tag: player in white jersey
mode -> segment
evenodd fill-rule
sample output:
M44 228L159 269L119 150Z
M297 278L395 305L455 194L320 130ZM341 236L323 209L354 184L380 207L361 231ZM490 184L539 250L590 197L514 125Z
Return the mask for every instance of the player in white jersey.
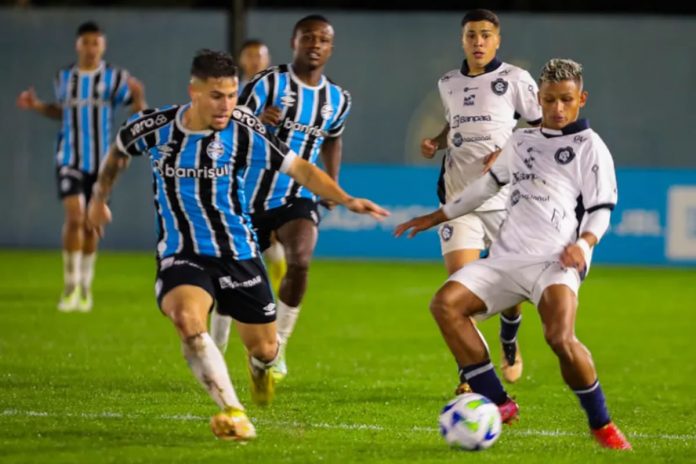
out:
M576 395L587 415L592 433L602 446L614 449L630 449L631 445L610 419L590 352L576 337L574 329L580 285L587 273L593 249L610 225L610 213L617 201L617 186L611 154L598 134L593 131L586 120L578 120L579 110L586 104L587 92L583 91L582 67L572 60L552 59L543 67L540 79L539 99L543 114L542 128L517 130L506 144L489 174L479 178L454 199L433 213L413 219L397 227L395 235L399 236L410 229L409 236L474 210L509 184L512 190L507 203L508 216L486 259L470 263L453 274L431 301L431 310L450 349L463 371L472 390L488 397L499 406L503 421L508 423L519 416L519 407L507 394L494 371L485 342L470 317L486 317L528 299L538 308L543 325L545 339L559 359L563 379Z
M448 72L439 80L438 85L447 123L437 138L422 140L421 151L424 157L432 158L438 149L446 149L438 184L438 196L442 205L450 201L474 181L483 175L485 170L495 159L491 154L506 144L520 116L532 126L541 123L541 112L537 99L537 85L529 73L523 69L501 61L496 56L500 43L500 23L497 15L486 9L476 9L466 13L462 20L462 43L466 58L460 68ZM505 204L510 188L502 188L499 193L467 215L447 221L439 227L441 248L448 274L451 275L466 264L479 258L481 251L489 247L505 217ZM522 361L517 342L517 333L521 320L520 307L516 306L506 311L501 317L500 337L502 346L501 367L505 380L515 383L522 375ZM460 369L460 393L468 389Z

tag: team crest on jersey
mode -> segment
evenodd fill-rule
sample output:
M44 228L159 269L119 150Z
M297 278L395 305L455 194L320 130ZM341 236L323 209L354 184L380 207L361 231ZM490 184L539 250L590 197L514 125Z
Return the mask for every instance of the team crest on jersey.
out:
M508 82L501 78L497 79L491 83L491 88L494 93L499 96L501 96L505 94L508 88Z
M557 150L554 156L554 158L559 164L564 165L568 164L575 158L575 154L572 147L564 147Z
M331 105L327 103L327 104L323 105L320 111L322 117L326 120L330 118L333 114L334 111Z
M222 143L216 140L214 140L207 146L206 151L207 154L211 159L216 160L220 159L224 154L224 147Z
M511 206L515 206L519 201L521 197L521 194L519 190L514 190L510 196Z
M293 106L296 102L296 93L291 91L289 91L281 97L280 100L283 105L287 107Z
M449 224L445 224L440 231L443 241L448 241L452 238L453 234L453 227Z

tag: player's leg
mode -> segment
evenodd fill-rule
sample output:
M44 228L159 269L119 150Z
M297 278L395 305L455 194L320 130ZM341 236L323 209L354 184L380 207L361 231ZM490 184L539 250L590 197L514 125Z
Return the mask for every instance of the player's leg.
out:
M574 291L567 285L560 283L549 285L544 289L538 304L539 313L542 321L545 339L558 358L563 379L576 395L587 416L590 427L600 443L606 447L622 449L631 448L629 444L618 429L611 422L602 389L599 383L590 352L575 336L575 323L577 307L577 286Z
M271 370L277 361L280 347L275 322L263 324L253 324L236 321L236 326L241 340L248 352L249 370L251 381L251 389L252 399L256 404L267 405L273 400L275 379Z
M93 304L92 292L91 290L96 260L96 256L99 239L97 231L88 225L85 214L85 224L83 232L83 237L80 284L80 299L78 305L78 310L85 312L91 311ZM97 175L83 174L82 186L85 193L85 203L88 204L91 197L92 187L96 181Z
M278 303L277 328L281 343L281 350L279 362L273 370L277 380L282 379L287 373L287 367L285 359L285 351L289 340L294 330L300 311L301 304L307 288L309 267L317 240L318 232L316 223L310 219L298 218L289 221L280 226L276 231L278 239L285 249L288 268L286 274L281 283L277 301Z
M468 264L478 259L484 246L484 232L482 223L476 215L470 214L447 222L439 227L439 234L444 263L449 277ZM458 366L459 382L454 394L470 392L470 388L463 376L461 366Z
M211 427L217 436L224 439L244 440L255 438L255 429L244 413L244 408L237 396L231 381L224 358L207 331L207 315L213 303L214 288L210 278L199 264L191 265L189 260L183 259L178 262L173 258L168 262L164 259L160 264L156 289L161 310L173 323L181 340L182 352L193 374L222 411L211 420Z
M267 266L271 287L276 295L278 295L281 282L287 271L287 264L283 245L275 238L275 234L272 234L270 246L264 252L264 256Z
M84 238L85 200L83 194L75 193L63 197L62 202L64 213L64 222L62 231L64 288L57 308L62 311L72 311L76 309L79 303L82 253Z
M502 420L506 423L512 422L517 418L519 409L517 405L510 399L496 374L484 339L472 320L472 316L487 312L487 307L483 300L460 282L450 280L441 287L431 301L430 310L448 346L460 368L460 376L472 391L484 395L500 407Z
M523 367L523 362L517 338L517 334L522 320L521 305L517 305L504 311L500 314L500 326L501 360L500 367L503 375L503 379L509 383L513 383L521 378ZM486 247L490 247L491 243L498 237L500 229L508 213L504 210L497 210L480 213L478 215L482 222L485 235Z

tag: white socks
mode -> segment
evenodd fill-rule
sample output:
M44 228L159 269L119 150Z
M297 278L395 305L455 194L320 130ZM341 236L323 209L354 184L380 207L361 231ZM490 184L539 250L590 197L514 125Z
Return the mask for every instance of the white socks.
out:
M221 353L225 353L227 347L232 319L231 317L219 314L215 308L211 313L210 332L216 346L217 346Z
M286 344L293 331L300 311L300 307L293 307L289 306L280 300L277 301L277 332L282 343Z
M82 251L69 251L63 250L63 262L64 284L66 293L71 293L80 284L81 276L81 269Z
M221 409L232 407L242 410L244 409L237 396L229 376L225 360L208 333L202 333L182 341L182 351L194 375Z
M80 268L81 270L81 278L80 278L82 289L88 294L90 290L94 276L94 272L96 257L96 252L88 254L83 254L82 256Z
M285 259L284 247L280 242L276 240L271 243L270 247L266 249L263 254L265 258L270 262L279 262Z

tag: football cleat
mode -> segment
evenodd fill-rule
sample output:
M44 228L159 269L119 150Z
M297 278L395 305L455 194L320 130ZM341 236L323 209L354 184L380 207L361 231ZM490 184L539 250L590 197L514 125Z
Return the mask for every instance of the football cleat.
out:
M460 395L468 393L473 393L473 391L467 382L462 382L455 390L455 395L459 396Z
M513 399L508 397L506 401L498 406L502 422L506 424L510 424L519 420L519 406Z
M278 261L268 261L268 274L272 290L273 290L276 296L279 294L280 286L283 279L287 271L287 262L284 258Z
M83 295L81 291L81 293L77 303L76 309L81 312L90 312L93 306L93 301L92 297L91 292L87 291Z
M275 381L270 368L264 369L253 365L251 357L250 356L248 365L250 377L250 390L252 401L257 404L264 406L269 404L273 400L275 391Z
M509 383L514 383L519 380L522 374L523 367L523 363L518 344L517 342L511 343L502 342L502 349L501 363L500 365L504 380Z
M626 438L616 425L612 421L606 425L598 429L591 430L592 433L596 440L602 447L611 449L622 450L632 450L632 447Z
M230 407L212 417L210 422L211 430L216 437L223 440L246 441L256 438L256 433L255 428L243 410Z
M57 309L62 312L71 312L77 310L78 306L80 295L79 287L77 287L71 292L62 294L58 304Z
M275 363L271 368L271 374L273 378L276 383L281 382L287 375L288 371L286 362L285 357L285 351L283 346L281 346L277 361Z

